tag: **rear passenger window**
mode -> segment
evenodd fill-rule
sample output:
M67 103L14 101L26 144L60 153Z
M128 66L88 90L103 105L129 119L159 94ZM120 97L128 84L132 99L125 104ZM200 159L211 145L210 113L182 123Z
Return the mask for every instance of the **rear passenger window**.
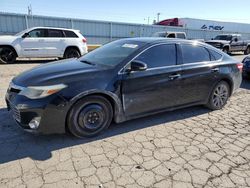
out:
M72 31L64 30L65 36L65 37L70 38L78 38L78 36Z
M176 49L175 44L166 44L162 45L155 46L147 50L138 57L137 56L136 60L139 60L147 64L148 68L154 68L159 67L176 65Z
M216 61L222 58L222 55L217 52L213 50L209 49L209 51L211 55L211 59L212 61Z
M186 38L184 34L182 33L177 33L177 38L181 39L185 39Z
M48 37L56 38L60 38L64 37L63 32L61 30L49 29L48 32Z
M182 52L183 60L183 64L187 64L191 63L200 62L210 61L210 55L207 49L203 47L199 46L191 45L182 45Z

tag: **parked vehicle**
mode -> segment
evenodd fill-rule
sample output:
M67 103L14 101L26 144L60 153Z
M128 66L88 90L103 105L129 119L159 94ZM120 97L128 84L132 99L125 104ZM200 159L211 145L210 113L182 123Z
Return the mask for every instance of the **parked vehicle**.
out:
M184 32L172 32L165 31L161 32L157 32L152 35L152 37L158 37L173 38L186 39L186 33Z
M205 105L213 110L218 110L224 107L228 99L241 84L243 65L219 50L203 43L179 39L134 38L115 41L98 48L78 59L62 60L57 62L41 65L23 73L13 79L6 94L7 107L13 112L15 120L26 130L31 132L52 133L63 133L68 130L77 137L92 136L96 135L109 126L112 121L118 123L132 119L160 112L196 105Z
M250 56L248 56L244 58L242 62L243 64L243 77L248 78L250 78Z
M22 58L65 58L80 57L88 52L86 40L78 30L60 28L44 27L35 27L23 31L13 36L0 36L0 62L5 63L13 63L17 57Z
M206 41L206 43L211 45L217 48L222 50L222 51L226 53L237 52L243 51L245 55L250 54L250 40L242 40L242 38L240 34L222 34L224 35L219 35L217 36L213 39L209 41Z

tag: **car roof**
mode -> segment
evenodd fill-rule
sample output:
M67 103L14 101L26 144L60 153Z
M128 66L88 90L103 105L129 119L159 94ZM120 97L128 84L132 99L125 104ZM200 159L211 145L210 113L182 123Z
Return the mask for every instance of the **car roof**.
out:
M137 38L132 38L120 39L123 40L134 41L138 42L142 42L150 44L159 43L189 43L191 44L195 42L200 43L202 42L199 42L195 40L188 40L184 39L172 38L156 37L135 37ZM201 44L205 45L204 44L204 43Z
M150 46L151 45L159 44L164 43L177 43L184 44L199 45L205 47L209 49L212 49L222 55L221 50L220 50L210 45L203 42L201 42L197 40L191 40L183 39L173 38L155 37L140 37L136 38L131 38L119 39L130 42L136 41L134 42L143 42Z
M46 27L41 26L37 27L33 27L28 29L51 29L64 30L74 31L78 31L80 30L66 28L52 27Z
M185 32L181 32L177 31L178 32L174 31L160 31L155 33L176 33L180 34L179 33L183 34L187 34Z
M220 34L217 36L240 36L242 34Z

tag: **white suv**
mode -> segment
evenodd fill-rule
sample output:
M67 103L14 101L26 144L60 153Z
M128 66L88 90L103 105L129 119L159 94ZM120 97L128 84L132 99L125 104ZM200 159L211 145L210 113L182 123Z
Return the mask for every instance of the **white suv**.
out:
M23 31L13 36L0 36L0 62L5 63L11 63L15 61L17 57L20 58L68 58L79 57L83 55L88 52L86 40L78 30L60 28L44 27L35 27Z

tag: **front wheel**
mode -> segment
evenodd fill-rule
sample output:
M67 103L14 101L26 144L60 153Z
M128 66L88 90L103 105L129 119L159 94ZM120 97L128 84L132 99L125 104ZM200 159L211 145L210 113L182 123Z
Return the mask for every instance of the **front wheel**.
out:
M113 111L112 106L109 101L105 98L101 96L89 96L78 101L69 112L67 120L67 125L69 130L74 136L79 137L90 137L98 135L101 132L110 125L113 117Z
M224 81L222 81L218 83L213 90L211 95L210 96L209 101L207 105L207 107L211 109L212 110L219 110L223 108L226 104L230 95L230 93L229 84L226 82Z
M15 61L17 56L15 52L12 48L8 47L2 47L4 48L0 48L0 63L7 64L14 63Z

